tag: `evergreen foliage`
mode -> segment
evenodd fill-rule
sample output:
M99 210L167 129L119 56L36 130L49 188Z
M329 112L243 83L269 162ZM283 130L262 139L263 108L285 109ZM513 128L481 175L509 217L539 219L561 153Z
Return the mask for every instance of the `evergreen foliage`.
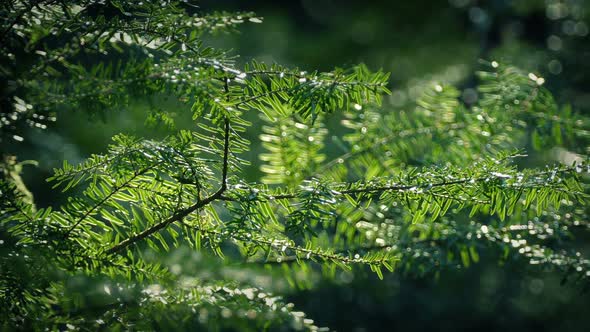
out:
M318 330L313 321L269 291L253 286L255 277L284 280L292 287L311 287L319 272L327 279L342 271L372 270L380 277L389 272L436 276L450 268L464 269L484 258L502 263L514 259L536 273L555 269L581 289L590 286L590 261L578 252L572 237L576 229L588 229L588 144L590 121L567 106L557 105L541 77L495 61L481 64L478 102L470 106L463 103L455 86L430 82L410 113L380 103L383 95L388 93L388 74L363 67L320 72L252 62L240 69L230 53L206 46L202 40L208 34L232 32L241 24L259 24L263 20L252 13L202 13L187 1L66 1L40 0L2 2L0 21L2 98L1 139L3 143L26 141L26 127L44 128L54 120L57 108L94 112L126 108L131 99L174 94L192 114L195 127L160 140L117 134L108 150L75 166L65 161L48 181L68 195L68 202L58 209L37 208L19 176L23 165L4 155L0 205L0 313L2 329L143 330L186 329L197 326L217 330L305 329ZM543 149L554 144L575 146L581 146L574 163L524 170L517 165L528 149ZM251 145L246 137L252 126L243 115L258 112L264 123L259 139L264 150L255 161L245 159ZM331 135L326 124L332 113L341 114L345 136ZM148 118L174 126L174 117L154 105ZM258 166L264 175L258 184L244 181L243 169Z

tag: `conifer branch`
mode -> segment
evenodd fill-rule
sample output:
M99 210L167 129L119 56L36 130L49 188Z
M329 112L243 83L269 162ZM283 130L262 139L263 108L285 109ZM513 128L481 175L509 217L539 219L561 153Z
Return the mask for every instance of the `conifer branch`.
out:
M189 207L176 213L166 220L154 225L143 231L122 241L118 244L113 246L106 251L107 254L114 254L126 248L131 245L136 243L165 228L171 224L178 222L195 211L209 204L219 198L223 192L220 187L220 189L212 195L201 200Z
M107 195L97 202L81 216L76 220L72 226L68 229L64 235L66 238L69 237L76 227L82 223L88 217L95 211L103 206L105 202L106 202L110 199L122 189L126 188L129 184L139 177L147 172L155 166L152 166L135 173L134 175L121 184L114 187Z
M118 244L113 246L106 251L107 254L114 254L138 242L163 229L172 224L180 221L192 213L215 201L220 199L227 188L227 179L229 162L230 126L230 122L227 116L224 121L224 147L221 182L220 187L215 193L201 200L197 200L197 202L191 206L175 213L173 216L161 222L156 224L145 230L122 241Z
M380 138L373 144L368 145L362 148L350 151L343 154L322 165L320 168L312 177L317 177L329 170L331 168L347 160L355 157L372 150L377 146L385 145L397 138L401 139L410 136L414 136L429 133L436 130L442 132L452 130L464 129L467 124L461 123L454 123L441 128L434 126L425 127L414 129L405 129L390 135L383 138Z
M285 92L299 88L299 87L295 86L297 87L287 88L283 88L275 90L271 90L254 96L249 97L245 99L232 104L233 107L238 107L240 106L259 99L283 92Z
M457 185L462 184L487 182L495 178L503 179L504 177L500 174L493 174L493 172L485 176L465 178L449 181L444 181L432 183L414 184L398 184L382 186L372 186L369 184L360 184L361 188L338 190L332 190L332 196L368 194L378 194L389 191L414 191L420 189L427 189ZM566 174L576 172L576 167L565 167L558 170L540 171L531 175L534 176L543 176L557 174ZM278 200L287 199L294 199L300 196L296 193L285 193L275 195L269 194L265 197L268 199L274 199ZM513 185L515 189L524 188L533 189L537 187L528 185L522 184L524 185ZM572 190L564 191L575 194L584 194L583 192Z

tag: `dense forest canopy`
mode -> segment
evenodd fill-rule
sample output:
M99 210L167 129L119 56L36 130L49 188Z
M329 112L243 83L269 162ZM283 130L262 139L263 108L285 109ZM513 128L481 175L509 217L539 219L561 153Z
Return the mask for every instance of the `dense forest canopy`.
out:
M16 0L0 4L0 175L0 325L3 330L367 330L386 329L455 331L464 329L579 330L587 326L590 277L588 208L590 135L588 77L590 6L584 1L493 1L451 0L374 5L329 1L265 2L74 0Z

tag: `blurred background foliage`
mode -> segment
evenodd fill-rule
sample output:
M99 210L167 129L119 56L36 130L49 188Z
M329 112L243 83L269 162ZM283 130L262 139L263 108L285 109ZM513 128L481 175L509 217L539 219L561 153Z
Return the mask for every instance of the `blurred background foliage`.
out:
M462 101L469 106L477 101L477 71L481 68L480 59L512 64L543 77L560 105L568 104L577 112L588 115L590 108L590 3L586 0L429 0L368 2L332 0L268 1L202 0L198 10L251 10L264 18L264 24L250 24L242 26L239 34L213 35L205 43L224 49L232 49L240 65L253 59L308 70L324 70L364 63L370 68L391 72L391 95L386 97L385 105L393 111L412 110L424 90L436 84L453 84L459 87ZM483 260L466 268L443 269L437 277L393 274L385 274L385 280L376 282L377 276L368 271L339 272L334 280L299 284L293 289L275 280L256 280L287 295L287 299L321 325L343 331L375 331L384 329L406 331L509 330L532 331L584 331L590 324L589 294L573 286L561 286L559 274L528 275L519 262L507 261L504 266L489 265ZM61 165L63 159L76 164L93 153L104 152L112 136L122 132L144 137L163 137L179 129L191 128L190 113L182 103L162 94L156 98L154 107L163 110L174 122L158 116L146 116L147 100L133 100L128 110L89 114L81 110L64 109L57 113L58 121L46 130L30 129L25 143L3 143L3 150L38 162L38 166L28 166L22 175L38 206L58 206L63 199L45 181L52 169ZM557 147L538 152L521 161L522 166L533 167L563 159L564 148ZM253 145L245 158L254 162L245 172L246 180L257 181L261 174L255 159L262 151L256 130L246 133ZM327 119L327 130L344 130L339 125L342 115L334 114ZM254 128L260 128L261 120L252 112L249 116ZM587 152L587 146L573 144L568 149ZM328 158L338 155L338 151L327 150ZM486 255L497 257L502 254L487 251ZM576 240L583 244L590 239L583 237ZM174 265L173 257L166 262Z

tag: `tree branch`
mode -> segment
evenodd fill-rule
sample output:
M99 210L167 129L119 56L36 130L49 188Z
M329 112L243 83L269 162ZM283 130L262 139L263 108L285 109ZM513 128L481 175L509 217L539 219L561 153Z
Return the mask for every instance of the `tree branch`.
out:
M74 223L67 231L63 237L69 237L73 230L81 223L87 218L97 209L100 207L113 196L119 192L120 190L125 188L132 182L137 178L142 175L149 171L154 166L151 166L140 171L136 173L131 177L121 184L117 186L113 187L113 190L98 202L95 204L74 222Z
M408 136L412 136L426 134L433 132L441 132L451 130L462 129L466 127L466 123L454 123L450 125L441 127L433 126L425 127L414 129L407 129L399 131L380 139L365 147L357 150L347 152L333 159L329 162L321 166L320 168L313 177L319 176L327 171L332 167L343 162L348 159L352 158L375 149L376 146L387 144L396 138L404 138Z
M235 104L231 105L236 108L242 105L258 99L282 92L288 91L293 89L294 90L299 88L299 86L297 86L293 88L283 88L275 90L273 90L253 96L251 97L235 103Z
M230 128L230 122L228 117L226 115L224 122L224 149L222 171L222 175L220 187L215 193L202 200L198 200L195 204L185 209L179 211L166 220L154 225L147 229L122 241L118 244L110 248L105 252L108 254L114 254L142 240L176 222L180 221L195 211L198 210L214 201L221 199L223 194L227 189L227 180L229 160Z
M254 70L250 71L245 71L244 74L253 76L256 75L279 76L281 77L288 76L298 79L312 80L313 76L312 75L298 74L284 70L286 71L276 70ZM370 83L359 81L342 81L331 79L322 78L318 80L336 86L360 86L368 88L374 88L384 85L380 83Z
M337 190L332 192L333 197L334 196L368 194L377 194L388 191L404 191L422 189L428 189L447 186L474 183L486 182L498 177L491 172L484 176L460 178L456 180L431 183L403 184L397 184L373 187L369 187L368 184L363 184L365 187L353 189ZM269 200L273 200L294 199L299 197L298 192L289 192L287 193L274 195L260 192L259 196ZM541 171L529 175L532 177L539 177L549 175L570 173L575 171L575 167L564 167L560 169ZM520 189L522 188L535 189L535 185L529 185L525 183L519 185L515 184L506 187ZM585 193L575 190L567 190L560 188L551 188L554 190L577 195ZM235 199L223 195L222 199L230 201ZM506 158L522 156L517 154ZM487 201L475 201L478 203L487 203ZM474 196L469 199L476 199Z
M382 187L364 188L352 189L339 191L333 195L338 196L350 194L361 194L380 193L386 191L402 191L430 187L441 187L451 185L468 183L472 181L480 181L488 179L486 178L466 178L453 181L446 181L437 183L429 184L403 185L381 186ZM268 198L279 199L291 199L299 197L296 193L289 193L287 194L273 195L269 195Z

